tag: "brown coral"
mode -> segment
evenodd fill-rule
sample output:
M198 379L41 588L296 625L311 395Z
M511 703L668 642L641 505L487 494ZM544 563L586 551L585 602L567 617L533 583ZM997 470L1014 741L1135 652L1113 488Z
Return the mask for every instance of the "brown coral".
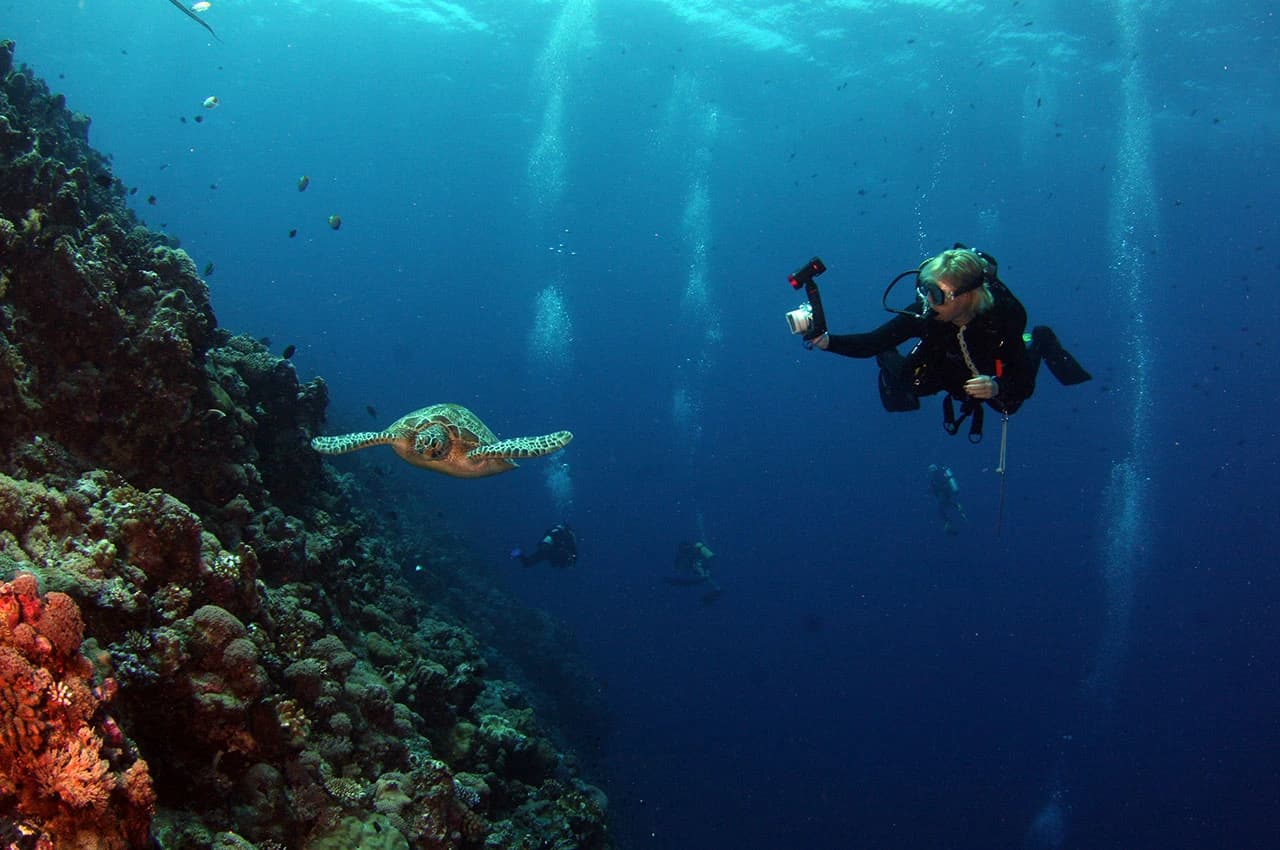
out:
M70 597L63 593L52 592L47 595L42 613L35 625L37 631L49 639L56 654L62 657L70 656L78 650L83 642L84 624L78 607Z
M231 641L245 636L247 630L243 623L231 613L216 605L204 605L191 615L190 620L194 629L197 647L205 651L219 651Z

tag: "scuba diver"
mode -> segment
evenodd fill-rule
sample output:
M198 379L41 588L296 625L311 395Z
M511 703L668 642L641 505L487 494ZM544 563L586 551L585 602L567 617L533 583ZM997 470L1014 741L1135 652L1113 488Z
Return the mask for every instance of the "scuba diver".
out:
M577 558L577 538L570 526L566 523L560 523L547 530L531 554L525 554L519 546L511 551L510 558L520 560L523 566L530 567L544 561L556 567L565 568L575 566Z
M958 535L960 524L967 522L967 516L958 498L959 486L950 467L931 464L928 469L930 488L935 499L945 532L950 535Z
M880 367L879 387L882 404L890 412L917 410L920 397L944 392L944 429L953 436L970 415L969 440L976 443L981 439L984 402L1007 418L1033 393L1041 360L1064 386L1090 381L1091 376L1063 347L1050 327L1038 326L1025 336L1027 319L1024 307L998 277L995 258L959 244L925 261L920 267L898 275L884 292L883 304L895 317L870 332L844 335L828 334L816 299L811 277L826 270L816 258L804 281L810 290L810 303L787 316L794 332L803 332L807 344L841 355L858 358L875 357ZM916 300L904 310L889 308L886 300L895 283L916 274ZM913 337L920 340L905 357L896 347ZM815 322L796 316L811 307ZM956 416L954 402L959 402L960 416ZM795 274L791 284L799 288Z
M708 589L701 596L702 604L709 604L717 599L723 590L714 579L708 564L717 556L705 544L700 541L695 543L683 542L679 545L673 564L673 575L664 576L664 581L671 585L691 586L707 585Z

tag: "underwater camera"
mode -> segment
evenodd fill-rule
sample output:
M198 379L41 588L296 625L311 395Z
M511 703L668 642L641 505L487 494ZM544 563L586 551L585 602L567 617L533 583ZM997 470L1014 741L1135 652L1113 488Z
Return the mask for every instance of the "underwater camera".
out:
M810 303L802 303L797 308L786 313L785 316L792 334L804 334L809 332L813 325L813 312Z
M806 341L819 336L826 332L826 324L820 296L815 279L826 271L826 266L819 257L815 256L789 276L788 280L793 289L805 288L807 302L785 314L791 333L802 334Z

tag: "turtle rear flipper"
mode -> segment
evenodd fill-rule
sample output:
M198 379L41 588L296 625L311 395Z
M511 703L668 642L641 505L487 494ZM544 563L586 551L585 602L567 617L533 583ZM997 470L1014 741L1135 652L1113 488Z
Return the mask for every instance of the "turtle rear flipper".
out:
M511 438L476 447L466 454L470 458L528 458L539 457L550 454L566 446L574 438L570 431L559 431L551 434L528 437Z
M362 432L343 435L329 436L320 436L312 439L311 446L315 451L330 455L343 454L372 446L390 444L395 440L397 435L385 431L381 432Z

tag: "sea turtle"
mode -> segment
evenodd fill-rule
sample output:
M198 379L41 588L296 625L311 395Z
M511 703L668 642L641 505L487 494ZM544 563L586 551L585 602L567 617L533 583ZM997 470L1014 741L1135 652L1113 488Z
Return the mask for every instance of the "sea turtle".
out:
M517 467L513 459L544 456L565 447L574 437L569 431L560 431L545 435L497 440L493 432L468 409L457 404L443 403L429 406L405 415L381 432L364 432L335 436L316 437L310 442L313 449L324 454L342 454L377 445L389 445L407 463L458 478L480 478L498 474Z

